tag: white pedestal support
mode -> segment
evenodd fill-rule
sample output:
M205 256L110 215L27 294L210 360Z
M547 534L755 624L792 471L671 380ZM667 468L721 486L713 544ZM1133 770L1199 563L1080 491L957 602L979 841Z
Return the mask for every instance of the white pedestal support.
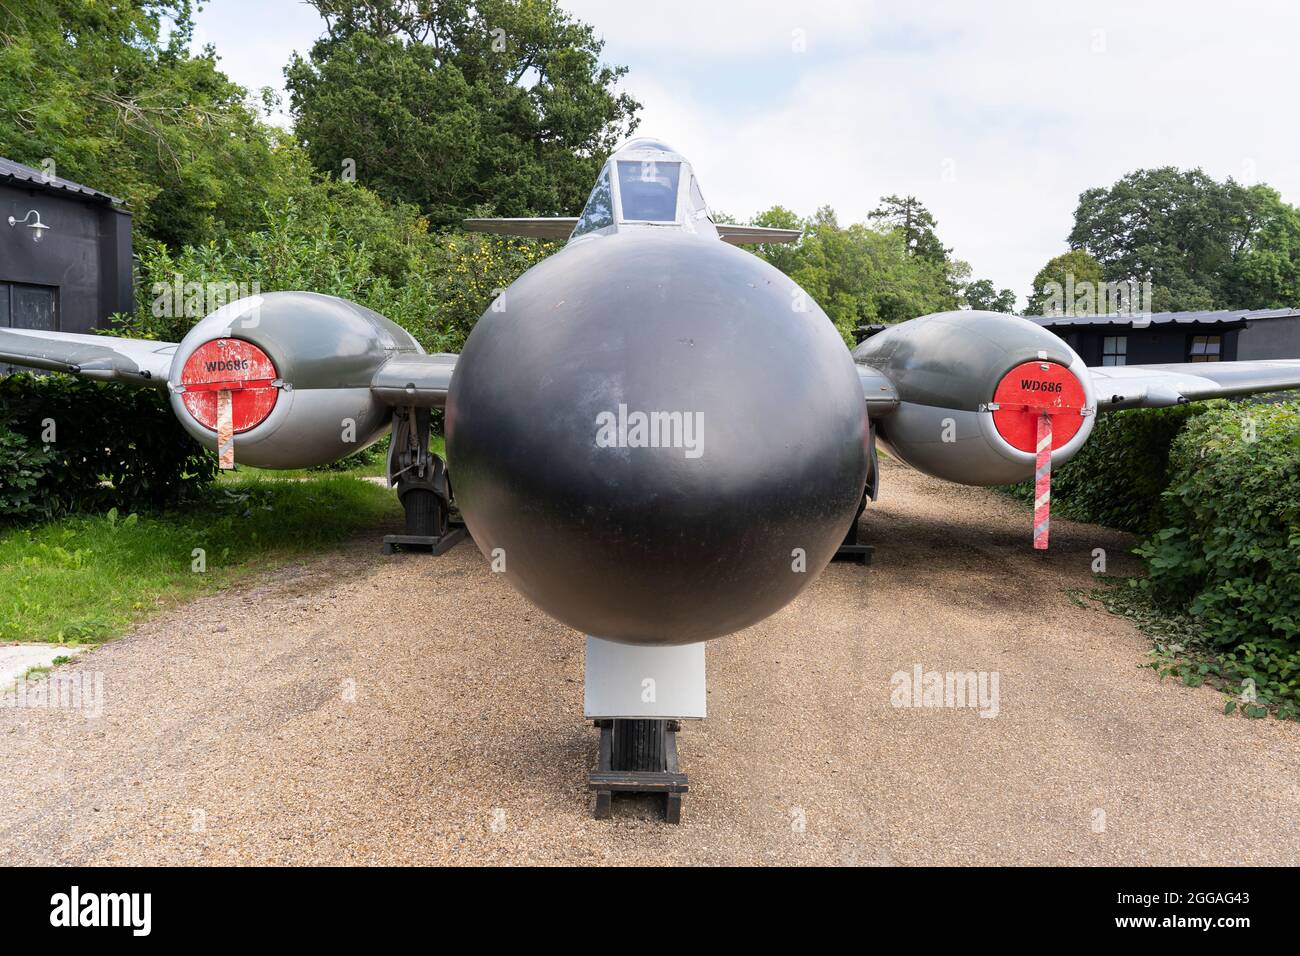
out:
M705 648L703 643L657 647L622 644L588 636L586 647L584 713L587 718L692 719L703 719L706 715Z
M584 712L600 729L598 768L589 774L588 787L594 794L594 816L599 819L610 817L614 793L660 794L664 799L665 820L673 825L681 822L682 798L689 788L686 774L679 768L676 736L684 719L703 719L706 715L705 654L704 643L658 647L626 645L588 636L586 646Z

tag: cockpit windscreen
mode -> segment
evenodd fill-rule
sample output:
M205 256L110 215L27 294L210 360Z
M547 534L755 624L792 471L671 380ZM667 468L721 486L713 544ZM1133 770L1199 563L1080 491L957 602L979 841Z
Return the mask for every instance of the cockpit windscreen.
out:
M676 221L677 195L681 164L677 162L633 161L617 161L623 220L671 222Z

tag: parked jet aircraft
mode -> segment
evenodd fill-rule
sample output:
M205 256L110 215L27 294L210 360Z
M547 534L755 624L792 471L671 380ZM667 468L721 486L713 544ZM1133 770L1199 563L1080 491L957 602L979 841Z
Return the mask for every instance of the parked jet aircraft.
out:
M947 312L900 323L849 351L821 309L790 278L735 244L798 241L799 232L713 222L691 163L661 142L637 138L609 158L579 218L469 220L472 230L567 240L566 247L519 277L483 315L460 355L428 354L398 325L352 302L307 292L268 293L236 301L199 321L180 343L0 329L0 361L165 390L184 429L223 459L268 468L300 468L336 460L394 431L388 469L414 531L441 536L454 503L478 546L527 597L558 619L587 633L632 645L682 644L712 639L754 624L790 602L828 564L878 485L876 441L924 473L967 484L1014 483L1070 459L1088 439L1097 413L1300 386L1300 361L1089 368L1064 341L1027 319L985 312ZM430 408L445 408L448 463L429 452Z

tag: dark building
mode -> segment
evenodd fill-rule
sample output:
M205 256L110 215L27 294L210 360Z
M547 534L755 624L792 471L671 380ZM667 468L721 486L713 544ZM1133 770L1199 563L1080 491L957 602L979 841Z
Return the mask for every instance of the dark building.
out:
M1300 309L1274 309L1270 310L1231 310L1152 313L1146 316L1026 316L1064 339L1090 366L1164 364L1189 362L1300 358Z
M111 313L133 311L131 216L119 199L0 157L0 327L86 332L105 325Z

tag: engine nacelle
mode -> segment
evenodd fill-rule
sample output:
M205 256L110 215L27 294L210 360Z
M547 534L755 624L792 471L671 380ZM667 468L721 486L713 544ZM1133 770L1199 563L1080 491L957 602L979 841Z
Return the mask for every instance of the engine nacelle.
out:
M955 311L924 316L898 325L872 336L854 349L854 360L882 371L895 386L899 402L897 408L875 420L880 441L891 454L923 472L953 482L975 485L1012 484L1034 475L1037 419L1042 407L1051 409L1054 466L1069 460L1086 441L1094 424L1096 403L1091 379L1084 362L1061 338L1025 318L992 312Z
M218 393L229 391L236 462L258 467L282 469L310 467L334 461L365 448L381 437L391 423L391 408L374 397L370 385L375 372L395 353L423 351L410 335L394 323L369 309L336 297L304 292L276 292L247 297L222 307L198 322L177 347L168 384L173 410L187 431L204 446L217 449Z

